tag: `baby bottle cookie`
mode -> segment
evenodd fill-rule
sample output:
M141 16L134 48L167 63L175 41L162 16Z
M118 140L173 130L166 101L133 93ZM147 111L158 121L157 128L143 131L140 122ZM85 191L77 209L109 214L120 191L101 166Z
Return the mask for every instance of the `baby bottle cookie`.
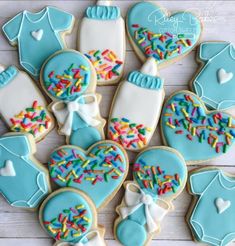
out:
M104 228L97 225L97 213L94 205L90 198L86 196L83 192L70 188L63 188L65 189L60 189L54 192L49 196L46 199L43 203L40 208L39 215L40 222L45 231L52 237L57 241L55 245L59 246L84 245L105 246L104 237Z
M91 6L87 8L85 16L81 21L79 33L78 49L87 56L92 63L96 70L97 74L97 81L98 85L105 85L117 83L121 78L124 69L125 53L125 24L120 12L120 8L116 6L112 6L111 3L113 1L108 0L102 1L98 0L96 6Z
M148 145L158 123L165 94L163 87L163 79L158 76L157 67L154 58L149 58L139 71L132 71L129 75L127 79L120 84L115 95L114 101L113 101L109 118L108 135L109 138L119 143L129 150L140 150Z
M20 132L26 132L31 133L34 137L36 141L40 141L53 129L54 125L54 120L51 114L47 109L47 104L43 96L37 87L32 80L26 73L19 70L13 65L5 68L1 65L0 78L0 113L3 119L9 127L11 131Z
M172 200L176 198L181 193L185 186L187 178L187 170L185 162L181 154L172 148L164 147L153 147L143 151L138 155L133 168L134 181L129 181L125 183L125 194L121 203L116 210L119 216L115 221L114 226L114 234L116 239L124 246L140 246L147 245L155 233L159 233L160 231L161 223L166 214L171 210L173 210Z
M36 151L36 146L32 135L30 134L9 133L0 137L0 190L2 194L6 199L11 206L16 207L31 209L37 208L50 191L50 185L48 173L47 169L33 156Z
M105 123L105 120L101 118L99 110L99 103L101 99L101 95L95 94L96 84L96 73L90 62L85 56L78 52L73 50L64 50L56 53L49 58L44 64L41 71L41 78L40 78L42 86L46 92L53 100L53 102L50 106L51 111L53 112L59 125L59 133L66 136L67 143L78 146L84 149L86 149L94 143L104 138L103 128Z
M200 63L201 67L192 82L193 89L196 93L204 102L209 108L217 110L224 110L235 106L235 96L234 92L235 86L235 75L234 71L235 65L235 50L233 44L228 42L202 42L199 47L197 59Z
M33 13L26 10L21 12L14 17L6 23L2 27L4 33L6 37L9 41L12 46L18 46L19 56L19 61L22 67L31 75L35 78L39 79L40 70L45 60L55 52L64 48L65 48L63 36L72 30L74 19L73 15L54 7L49 6L36 13Z

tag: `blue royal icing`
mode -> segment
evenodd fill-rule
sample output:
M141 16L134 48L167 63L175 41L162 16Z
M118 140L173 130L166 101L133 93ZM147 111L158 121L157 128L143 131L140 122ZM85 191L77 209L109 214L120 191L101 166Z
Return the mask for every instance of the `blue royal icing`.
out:
M47 175L48 175L44 169L39 167L38 163L35 163L31 158L31 144L29 138L25 135L19 135L21 134L13 135L14 134L0 137L0 190L3 195L9 203L11 205L15 207L28 208L36 208L41 202L48 194L50 190L49 184L47 179Z
M50 160L48 164L50 175L53 181L61 187L73 187L82 190L90 196L94 202L97 208L101 207L108 197L113 197L115 193L119 188L125 178L128 168L128 162L122 149L116 143L107 141L103 143L97 143L90 147L87 154L82 150L74 146L64 146L54 151L50 156Z
M201 25L199 20L192 14L188 12L178 12L168 17L164 12L161 7L149 2L140 2L131 7L127 15L127 26L130 37L138 49L142 54L140 58L153 56L160 65L173 60L191 51L198 41L201 33Z
M120 10L120 8L116 6L105 6L98 5L94 6L91 6L86 9L86 17L87 17L91 19L104 20L114 20L118 19L121 15Z
M213 109L220 110L224 110L234 106L235 104L235 96L233 92L235 88L235 77L234 73L235 61L235 50L233 44L226 42L203 42L199 48L198 56L198 60L204 64L193 81L193 88L196 93L204 102L207 106Z
M5 35L11 44L17 44L19 49L19 58L21 66L29 73L38 80L41 67L46 59L51 55L57 51L65 48L62 38L60 34L70 29L75 18L70 14L58 9L54 7L46 7L39 12L33 13L26 11L21 12L11 19L11 20L4 24L2 28Z
M0 73L0 88L4 87L6 85L15 78L15 77L18 73L18 69L14 66L9 66L9 67L5 69L5 70Z
M235 202L235 178L219 169L212 169L196 171L191 174L188 182L191 194L197 197L197 199L188 220L195 239L203 243L218 246L223 246L227 245L234 240L235 234L235 223L234 225L235 210L234 206Z

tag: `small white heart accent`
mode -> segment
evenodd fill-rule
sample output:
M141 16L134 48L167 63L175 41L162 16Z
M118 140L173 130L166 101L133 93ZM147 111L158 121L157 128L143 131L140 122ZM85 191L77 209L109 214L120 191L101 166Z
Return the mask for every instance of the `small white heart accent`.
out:
M233 78L233 73L231 72L226 72L225 69L222 68L218 70L218 80L220 84L223 84L229 81Z
M215 200L215 204L217 208L218 213L221 214L225 211L230 207L231 203L229 200L223 200L222 198L218 198Z
M38 41L40 41L43 35L43 29L40 29L36 31L32 31L31 34L34 39Z
M16 174L13 164L14 163L10 160L6 160L5 162L5 166L1 168L0 169L0 176L16 176Z

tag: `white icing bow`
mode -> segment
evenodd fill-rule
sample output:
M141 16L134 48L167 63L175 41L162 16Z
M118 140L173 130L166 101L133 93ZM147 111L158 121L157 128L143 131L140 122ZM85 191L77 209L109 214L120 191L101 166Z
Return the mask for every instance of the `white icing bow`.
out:
M105 244L103 239L102 239L98 230L94 230L89 232L84 236L82 237L78 243L69 243L61 242L63 243L58 243L57 246L104 246ZM87 241L85 242L81 242L85 240L83 239L87 239Z
M125 207L121 207L120 210L121 217L124 219L128 216L135 212L135 211L143 205L145 206L145 212L147 227L147 231L150 233L155 231L159 228L159 224L167 213L169 209L169 205L165 202L161 200L167 207L167 209L160 206L154 202L154 201L151 195L145 194L145 193L139 186L134 183L128 183L126 187L125 195L124 199L127 206ZM137 191L133 191L133 188L131 191L131 187L137 189Z
M100 124L100 121L94 118L98 115L99 111L97 99L95 94L88 94L86 95L82 95L75 100L73 101L60 101L53 104L52 109L53 112L57 120L62 126L60 130L61 133L67 136L71 135L73 121L74 113L76 113L90 126L96 126ZM90 97L94 100L91 102L85 103L85 99L89 97ZM64 107L64 104L66 104L66 107Z

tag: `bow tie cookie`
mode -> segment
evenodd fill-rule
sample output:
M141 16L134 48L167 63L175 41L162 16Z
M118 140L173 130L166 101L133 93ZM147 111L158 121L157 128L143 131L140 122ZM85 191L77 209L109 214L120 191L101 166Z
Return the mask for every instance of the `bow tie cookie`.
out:
M224 110L229 108L235 106L235 97L234 93L235 87L235 50L233 44L226 42L204 42L200 44L197 57L198 62L202 65L192 82L193 89L196 93L204 102L209 108L217 110Z
M70 33L73 27L74 19L73 15L54 7L47 7L36 13L33 13L26 10L18 14L6 23L2 27L4 33L10 44L14 46L18 45L19 55L19 61L22 67L31 75L38 80L41 67L45 60L50 56L57 51L65 48L64 37L66 33Z
M51 113L47 109L47 104L42 94L32 80L26 73L19 70L14 66L10 66L6 68L2 66L0 68L0 113L2 117L6 123L9 127L11 131L24 133L27 132L32 134L37 142L41 140L53 129L54 125L54 120Z
M163 139L165 144L178 150L184 157L187 163L188 164L192 164L206 161L226 153L234 143L235 135L235 120L231 115L218 111L207 111L204 104L198 96L191 92L187 91L179 91L170 96L166 102L163 108L161 122L161 128Z
M137 157L133 166L134 183L129 181L125 183L125 194L121 203L116 210L119 216L114 223L114 231L115 237L122 245L129 246L138 246L147 245L155 233L160 233L161 222L168 212L173 209L172 200L176 198L181 193L185 186L187 178L187 170L185 162L182 156L174 149L167 147L152 147L141 152Z
M120 12L120 8L116 6L111 6L112 1L108 0L102 1L98 0L96 5L90 6L86 9L85 17L81 21L79 33L78 50L86 55L87 57L92 63L96 70L97 74L97 79L98 85L105 85L114 84L118 82L121 78L124 70L125 50L126 41L125 38L125 24Z
M194 239L202 243L218 246L224 246L229 244L234 241L235 231L234 217L235 213L235 176L225 172L220 169L213 167L209 167L191 171L188 181L188 187L190 194L194 196L187 217L187 221L192 233Z
M42 201L50 192L51 188L50 189L49 175L47 170L34 156L36 148L33 136L29 134L9 133L0 137L0 191L4 197L8 202L11 206L16 207L30 209L35 209L39 206Z
M41 78L40 78L42 86L46 92L53 100L53 102L50 106L51 111L53 112L57 120L59 127L59 133L66 136L66 142L69 144L76 145L82 148L86 149L94 143L104 138L103 128L106 121L100 116L99 105L102 96L95 94L96 84L96 73L90 61L82 54L74 50L63 50L65 51L60 51L51 56L44 64L41 71Z
M128 150L138 151L146 147L149 143L159 120L161 109L165 95L163 87L164 80L158 76L158 74L155 60L153 58L149 58L139 71L132 71L129 75L127 79L120 84L117 90L112 104L109 118L108 133L109 138L119 143Z
M103 207L113 198L125 179L128 171L128 158L124 149L117 143L110 141L101 141L90 147L86 152L78 147L69 145L60 147L53 152L50 156L50 159L48 165L50 175L53 181L58 185L64 187L72 187L84 191L93 201L96 207L99 208Z
M157 62L159 67L165 66L175 61L189 53L196 45L200 37L202 29L199 19L191 13L183 11L182 12L178 12L170 16L161 7L149 2L139 2L130 8L127 14L127 29L129 38L131 43L139 58L144 62L149 57L154 57Z
M41 205L39 213L39 217L41 225L48 234L56 240L56 244L54 245L61 246L83 246L88 245L105 246L104 237L104 228L97 225L97 213L94 205L90 198L80 191L70 188L63 188L65 189L60 189L54 192L49 196L46 199Z

